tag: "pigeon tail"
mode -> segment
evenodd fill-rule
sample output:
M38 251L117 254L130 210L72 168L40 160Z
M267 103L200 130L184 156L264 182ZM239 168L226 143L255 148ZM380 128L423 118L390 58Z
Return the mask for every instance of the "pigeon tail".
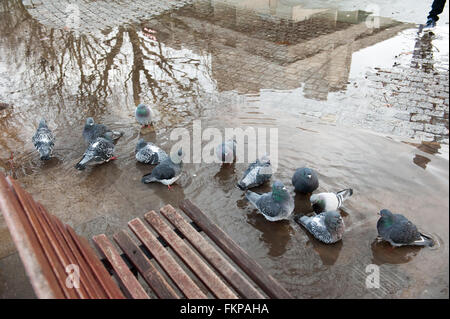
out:
M153 177L151 173L144 175L141 180L142 183L146 184L157 181L158 180L154 177Z
M120 131L112 131L112 140L117 140L124 135L124 132Z
M239 181L237 184L238 187L242 190L246 190L247 188L245 184L243 183L241 182L243 181Z
M310 218L309 216L305 215L301 216L296 216L295 219L296 222L305 227L306 227L307 224Z
M86 166L88 163L92 158L87 156L85 156L76 164L75 168L79 170L83 170L87 167Z
M257 207L256 203L261 196L262 195L260 195L256 193L251 191L247 191L245 194L246 198L256 207Z
M350 187L349 189L345 189L338 192L337 191L337 196L341 198L341 202L345 201L348 197L352 196L353 192L353 191Z
M435 243L432 237L428 235L426 235L422 233L420 233L420 239L417 240L412 243L413 245L418 246L423 246L430 247L434 246Z

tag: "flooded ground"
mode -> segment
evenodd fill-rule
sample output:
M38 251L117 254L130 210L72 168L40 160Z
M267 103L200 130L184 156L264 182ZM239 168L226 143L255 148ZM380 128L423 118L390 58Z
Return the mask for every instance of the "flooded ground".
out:
M411 19L386 13L376 20L368 20L367 6L355 7L348 1L343 9L331 1L273 1L268 4L257 1L173 1L127 16L127 5L122 1L80 2L81 22L78 34L65 26L64 1L11 1L0 3L0 170L16 177L25 188L51 212L89 238L98 233L113 234L126 226L126 222L150 210L188 198L199 207L297 298L400 298L417 297L448 298L449 255L448 82L448 8L435 35L417 35L416 12ZM176 128L185 128L192 132L193 120L201 120L201 128L278 128L278 168L274 177L289 185L295 168L308 165L319 173L321 190L336 191L350 186L355 191L342 213L348 230L341 243L327 246L319 243L292 221L270 223L253 210L235 185L247 165L239 163L227 168L216 164L185 164L182 177L170 192L164 185L143 185L139 179L151 169L135 162L133 149L141 136L167 150L174 144L169 135ZM434 249L394 248L375 242L377 213L382 208L402 213L437 240L438 244ZM81 134L85 119L89 117L125 133L116 146L117 161L80 172L73 168L85 149ZM0 218L0 297L34 297L4 222ZM54 159L42 163L30 143L40 117L45 117L57 140ZM155 115L155 131L141 130L134 118L134 108L139 102L151 105ZM380 265L380 289L366 289L366 267L370 264ZM297 195L295 214L309 213L308 198ZM270 187L264 186L257 191L267 191ZM374 29L367 21L378 24Z

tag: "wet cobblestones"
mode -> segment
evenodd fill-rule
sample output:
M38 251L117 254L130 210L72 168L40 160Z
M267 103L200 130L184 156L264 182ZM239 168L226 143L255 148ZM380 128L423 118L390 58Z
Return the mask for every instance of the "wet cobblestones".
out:
M139 0L135 1L115 0L86 1L86 0L77 1L65 0L24 0L23 4L28 11L30 15L44 25L51 28L65 28L75 26L70 19L79 14L79 22L77 30L82 33L88 33L128 23L136 23L144 19L149 19L168 11L184 6L193 1L187 0L155 0L151 1Z
M449 76L448 72L436 70L425 71L420 69L405 67L398 67L388 70L379 69L376 73L367 75L370 82L370 87L376 89L372 92L377 107L382 108L388 107L398 111L394 117L400 121L394 131L404 136L426 141L436 141L444 144L448 144L449 125L448 117L449 111L449 102L448 98L449 90Z

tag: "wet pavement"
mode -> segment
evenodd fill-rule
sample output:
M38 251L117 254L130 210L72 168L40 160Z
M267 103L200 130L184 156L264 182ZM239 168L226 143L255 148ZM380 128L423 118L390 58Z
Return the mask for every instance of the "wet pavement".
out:
M427 12L417 13L422 3L402 11L395 4L390 11L385 1L378 1L381 16L375 29L367 23L369 3L350 1L259 1L156 1L150 7L147 1L109 1L79 1L80 25L75 31L67 24L66 1L2 1L0 5L0 170L16 177L25 188L51 212L89 238L98 233L113 234L133 218L142 216L146 211L189 198L291 292L297 298L448 298L449 252L448 142L449 124L448 5L434 34L418 33L416 25ZM346 204L344 216L347 231L341 243L328 246L318 243L293 221L270 223L255 213L235 184L245 169L245 163L221 168L219 164L186 164L181 179L170 192L164 185L143 185L139 179L151 169L135 162L133 149L141 135L168 150L174 143L169 136L174 127L192 130L193 120L201 120L201 126L222 129L233 127L278 128L278 167L275 177L288 184L296 167L308 166L318 171L322 190L334 191L349 187L354 188L354 195ZM404 214L438 241L434 249L394 248L375 242L377 213L382 207ZM87 116L125 133L116 146L117 161L80 172L73 167L84 151L81 131ZM0 298L33 297L32 292L4 222L0 218ZM41 163L30 140L43 115L57 138L54 159ZM142 102L151 105L155 114L155 132L140 129L134 118L135 105ZM366 267L370 264L380 265L380 289L366 289ZM296 214L308 213L307 197L296 195ZM257 191L268 191L267 185Z

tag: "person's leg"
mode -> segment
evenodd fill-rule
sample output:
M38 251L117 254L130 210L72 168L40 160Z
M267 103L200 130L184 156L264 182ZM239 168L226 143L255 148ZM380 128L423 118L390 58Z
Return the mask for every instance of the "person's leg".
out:
M432 10L429 12L428 19L433 19L434 21L438 21L439 19L438 15L442 13L445 6L446 0L434 0L432 6Z

